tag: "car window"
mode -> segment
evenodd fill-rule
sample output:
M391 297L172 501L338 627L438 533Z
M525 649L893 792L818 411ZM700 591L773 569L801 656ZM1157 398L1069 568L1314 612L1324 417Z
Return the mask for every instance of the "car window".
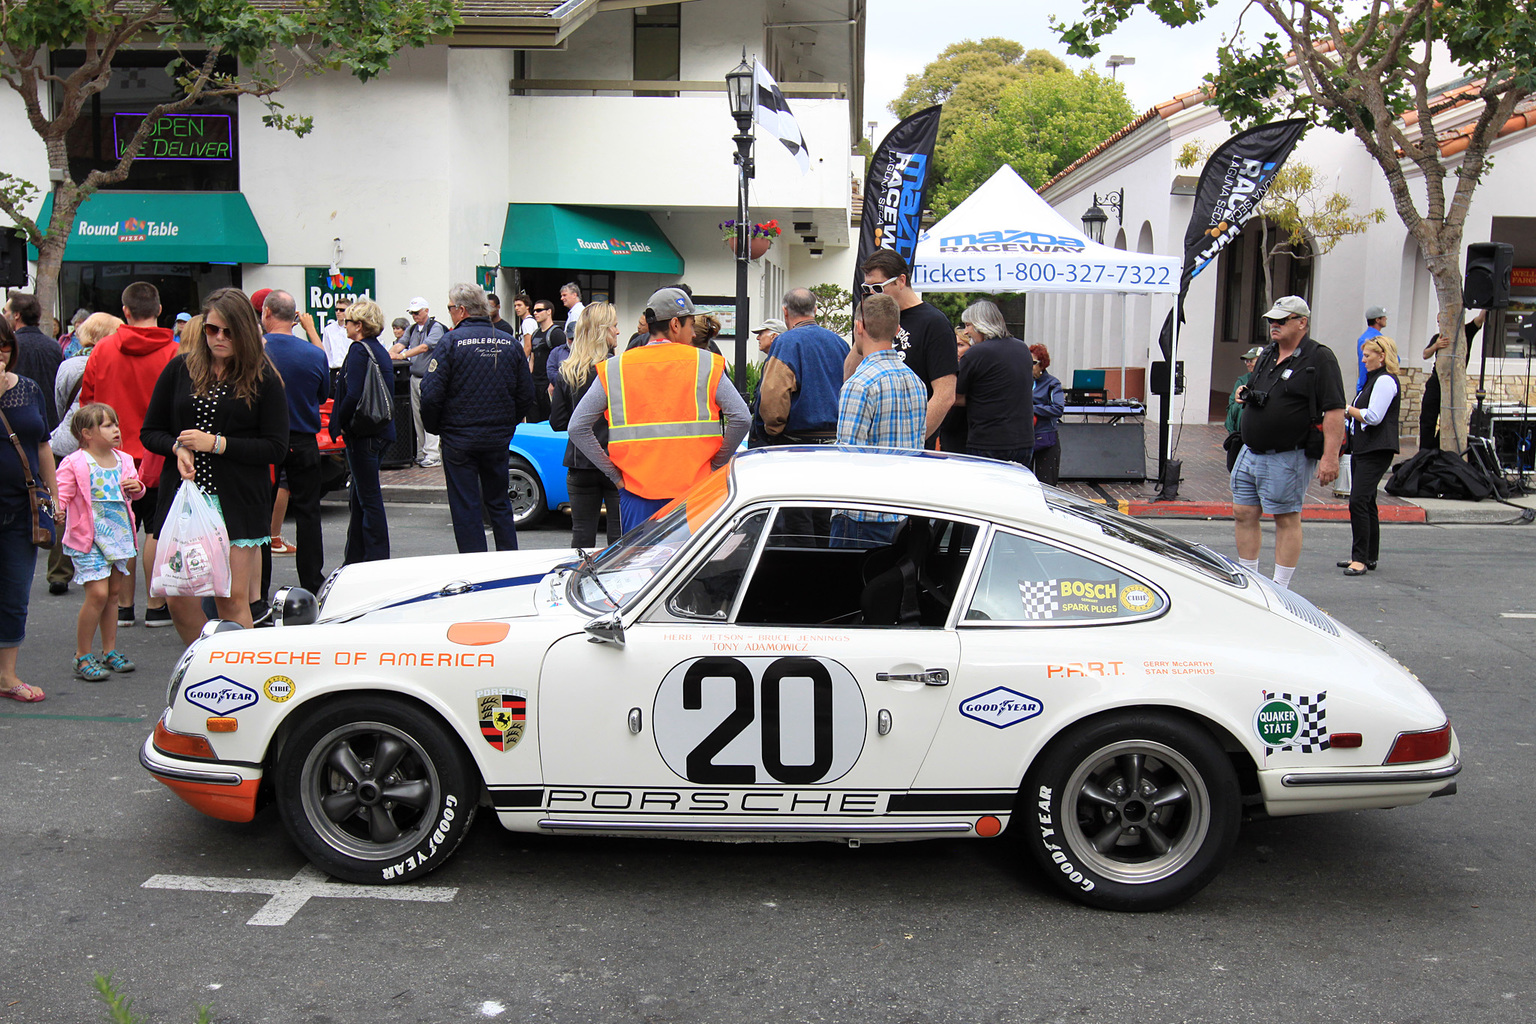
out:
M980 570L977 587L964 616L965 623L992 622L1033 625L1097 623L1138 619L1161 613L1166 600L1150 585L1093 559L1034 538L998 530Z
M1226 557L1202 545L1190 543L1099 503L1068 492L1054 490L1048 493L1048 503L1052 510L1094 523L1106 535L1137 546L1156 555L1195 570L1213 579L1240 587L1248 585L1246 576Z
M946 623L978 533L978 526L910 511L784 506L777 508L735 616L737 623L767 625L835 625L922 628L940 628ZM847 518L850 511L870 518Z
M724 621L728 620L768 519L768 512L764 510L750 516L728 532L699 569L671 595L666 608L671 614L683 617Z

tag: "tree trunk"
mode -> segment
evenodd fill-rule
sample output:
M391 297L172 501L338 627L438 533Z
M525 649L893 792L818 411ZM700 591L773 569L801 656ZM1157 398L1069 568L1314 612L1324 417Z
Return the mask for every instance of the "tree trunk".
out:
M59 277L64 251L73 229L78 210L85 198L77 187L67 187L61 184L54 189L50 221L43 229L45 234L38 246L37 273L33 291L42 309L44 330L55 336L59 335L58 323L64 319L65 311L58 308L59 294Z
M1439 425L1440 446L1443 450L1460 454L1466 452L1470 411L1467 365L1468 344L1463 326L1462 281L1457 267L1443 265L1434 275L1439 309L1438 328L1442 338L1453 338L1453 344L1437 356L1435 370L1441 381L1442 398Z

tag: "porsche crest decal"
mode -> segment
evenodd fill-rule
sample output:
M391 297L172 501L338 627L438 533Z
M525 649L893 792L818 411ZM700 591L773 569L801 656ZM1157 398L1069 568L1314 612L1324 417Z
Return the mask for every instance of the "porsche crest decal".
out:
M477 715L482 734L488 743L498 750L506 751L515 747L526 729L526 691L500 688L476 691Z

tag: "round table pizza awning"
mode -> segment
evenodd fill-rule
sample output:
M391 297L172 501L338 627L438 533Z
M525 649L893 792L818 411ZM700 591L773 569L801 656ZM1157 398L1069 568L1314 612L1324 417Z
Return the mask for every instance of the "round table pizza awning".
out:
M683 273L684 261L647 211L571 205L509 203L500 253L500 264L505 267L644 272L673 276Z
M268 259L268 245L244 196L239 192L165 193L102 191L94 193L80 206L62 258L68 262L94 262L264 264ZM52 211L52 194L45 197L38 222L45 230ZM29 247L29 258L36 260L36 250Z

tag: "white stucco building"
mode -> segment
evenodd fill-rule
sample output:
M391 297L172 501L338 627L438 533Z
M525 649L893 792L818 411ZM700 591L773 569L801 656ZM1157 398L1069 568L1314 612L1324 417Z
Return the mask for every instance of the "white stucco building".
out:
M327 309L333 291L370 290L392 318L420 294L441 318L453 282L489 278L507 308L518 289L554 301L563 282L580 281L586 299L614 300L627 328L656 286L682 281L711 302L734 302L735 269L718 224L735 216L737 178L724 76L746 55L758 57L780 81L805 135L812 162L807 175L777 139L758 134L752 220L778 219L784 233L751 270L751 316L775 315L784 287L851 280L850 209L861 96L865 0L692 0L654 5L624 0L486 0L464 8L465 22L452 37L398 55L388 73L364 85L341 73L298 79L280 95L287 112L312 115L315 129L304 139L263 127L255 99L204 107L166 127L163 159L139 159L128 182L87 201L71 237L61 282L63 316L77 306L114 310L121 287L144 278L160 285L168 319L220 285L285 288ZM133 128L133 115L164 90L164 54L147 49L124 54L88 130L98 149ZM14 95L0 92L0 168L46 184L44 152ZM333 261L353 283L329 280Z
M1351 395L1355 379L1355 340L1365 328L1364 309L1377 304L1389 310L1387 333L1398 342L1411 400L1403 415L1405 437L1414 432L1425 362L1420 355L1436 325L1437 305L1433 284L1415 243L1396 214L1384 175L1355 138L1314 126L1296 147L1289 161L1308 163L1327 180L1329 189L1349 196L1357 212L1384 208L1387 220L1340 242L1329 252L1306 261L1280 256L1273 263L1275 295L1301 294L1312 304L1312 335L1335 350ZM1068 220L1076 223L1098 197L1124 188L1123 215L1109 220L1104 241L1126 250L1181 256L1200 167L1180 168L1176 159L1186 143L1197 143L1208 153L1233 134L1200 90L1179 96L1148 111L1049 182L1039 193ZM1267 306L1259 254L1260 221L1255 217L1238 240L1193 281L1187 297L1178 358L1185 362L1187 390L1174 398L1173 421L1188 423L1220 421L1232 383L1243 371L1241 352L1267 340L1260 317ZM1522 311L1536 309L1536 196L1530 188L1536 166L1536 105L1528 102L1492 148L1492 164L1478 188L1466 221L1464 242L1501 241L1515 246L1515 296L1505 334L1489 342L1489 385L1499 376L1499 396L1517 397L1527 387L1527 353L1514 335ZM1159 358L1156 337L1173 297L1132 298L1122 319L1120 299L1071 295L1031 296L1026 340L1048 344L1053 354L1053 371L1119 365L1120 342L1127 333L1144 367ZM1476 117L1480 106L1470 103L1440 116L1439 129L1447 134ZM1458 146L1452 135L1442 134L1442 150L1454 172ZM1423 181L1408 161L1410 185L1422 201ZM1481 340L1472 352L1471 373L1478 373ZM1149 398L1149 414L1157 415L1159 398Z

